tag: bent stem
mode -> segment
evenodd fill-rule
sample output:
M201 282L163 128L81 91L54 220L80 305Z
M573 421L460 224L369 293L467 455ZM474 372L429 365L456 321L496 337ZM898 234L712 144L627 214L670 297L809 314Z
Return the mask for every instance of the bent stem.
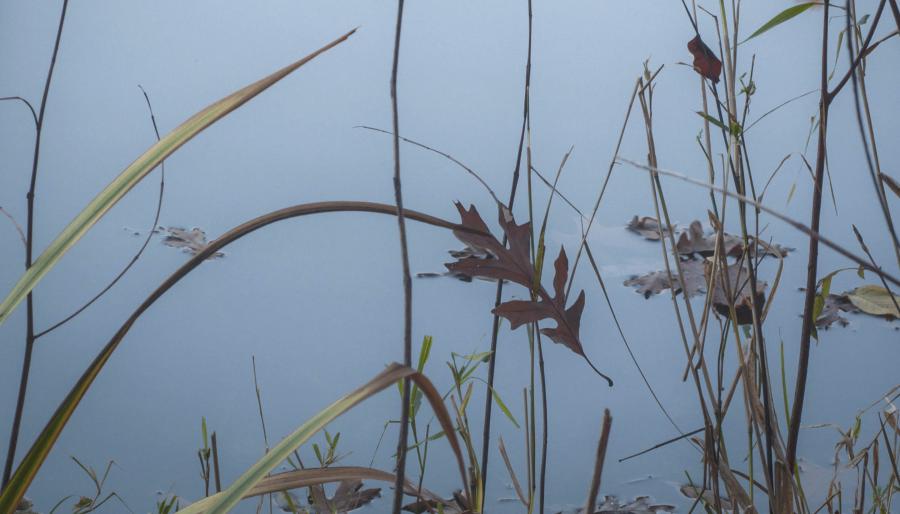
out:
M13 512L80 402L126 334L141 315L178 282L215 253L244 236L273 223L301 216L331 212L367 212L391 215L397 215L396 206L378 203L351 201L333 201L297 205L269 213L249 221L228 231L195 255L165 280L130 316L95 358L61 403L13 474L7 486L0 494L0 513L6 514ZM451 230L470 232L474 230L417 211L407 210L404 215L409 219Z

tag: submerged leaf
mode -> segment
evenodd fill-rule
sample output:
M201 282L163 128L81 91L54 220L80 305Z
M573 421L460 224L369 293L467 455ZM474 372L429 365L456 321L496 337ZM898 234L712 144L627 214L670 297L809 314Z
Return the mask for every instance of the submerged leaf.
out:
M824 298L823 306L820 313L816 318L815 325L818 328L828 328L835 323L841 326L847 326L850 322L840 314L844 312L861 312L845 295L829 294Z
M699 35L698 35L687 44L688 49L694 57L693 64L693 68L702 76L717 84L720 79L722 63L712 50L703 42Z
M597 508L596 514L646 514L671 513L675 511L674 505L660 504L651 504L649 496L639 496L629 502L621 503L616 496L606 496L601 504Z
M696 219L690 225L687 231L681 233L676 244L676 249L679 254L687 256L698 254L702 256L710 256L714 254L716 245L716 232L706 236L702 224ZM743 238L727 233L722 233L722 243L725 254L732 257L740 256L744 251ZM778 256L785 256L794 249L775 244L764 246L764 252L769 255Z
M205 249L208 245L207 237L204 231L195 227L190 230L178 227L169 227L165 229L167 233L162 242L167 246L177 248L181 248L186 252L195 255ZM208 258L212 259L224 256L223 252L218 252Z
M644 216L639 218L636 214L625 228L640 235L649 240L655 241L659 240L660 227L656 218ZM668 233L668 227L662 227L662 233L665 237Z
M706 260L692 259L680 262L681 270L684 277L684 286L680 282L677 269L673 266L671 269L672 277L665 271L658 271L639 276L634 276L625 281L624 285L633 287L647 298L668 289L674 289L676 293L683 293L690 296L708 291L712 265ZM728 284L723 284L721 273L715 277L715 287L712 293L713 306L720 315L729 316L733 305L737 318L738 324L748 324L752 322L752 305L754 300L750 296L749 273L747 267L736 263L728 266L727 274ZM757 292L755 300L759 306L764 304L766 283L762 281L757 281Z

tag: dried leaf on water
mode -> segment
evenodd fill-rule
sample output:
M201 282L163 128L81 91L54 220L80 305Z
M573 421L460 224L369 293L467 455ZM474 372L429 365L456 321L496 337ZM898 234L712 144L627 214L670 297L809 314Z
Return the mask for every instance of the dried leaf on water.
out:
M646 514L671 513L675 511L674 505L660 504L651 504L649 496L640 496L629 502L625 503L620 503L619 499L615 496L606 496L597 509L596 514Z
M709 290L711 264L704 260L692 259L679 262L685 281L684 286L680 282L677 269L671 267L672 277L665 271L658 271L639 276L632 276L623 284L634 288L646 298L670 288L674 288L676 293L684 293L688 296L703 293ZM726 288L720 277L716 277L712 298L713 305L720 315L729 316L733 304L739 325L752 323L752 300L750 295L749 272L745 266L736 263L728 265L728 287ZM766 282L757 280L757 305L764 305Z
M838 294L829 294L825 297L822 310L815 322L816 328L828 328L835 323L841 326L847 326L850 322L840 314L847 312L861 312L849 299L846 295Z
M884 316L894 318L900 318L900 311L895 303L900 303L900 296L894 295L892 301L890 292L882 286L878 285L863 285L850 292L846 295L850 302L859 309L865 313L877 316Z
M686 256L700 255L705 257L713 255L716 247L716 233L706 234L702 224L699 220L693 220L686 230L674 230L678 237L676 244L676 251L680 254ZM654 218L634 216L626 228L642 236L646 239L654 241L659 241L658 221ZM743 238L727 233L723 233L722 243L726 256L737 257L744 253ZM794 249L776 244L762 245L764 253L774 256L785 256ZM663 227L663 234L667 235L666 227Z
M696 219L690 225L688 229L680 234L676 244L676 249L679 254L687 256L698 254L704 256L710 256L714 254L716 245L716 233L706 235L701 223ZM722 239L722 244L725 254L732 257L739 257L744 251L743 238L723 232ZM794 249L775 245L768 245L764 247L765 254L776 256L785 256Z
M640 235L649 240L655 241L659 240L660 227L656 218L644 216L645 217L639 217L635 215L625 228ZM668 227L662 227L662 233L665 237L668 233Z
M459 260L468 259L492 259L491 254L485 251L466 246L465 248L458 250L449 250L448 253L454 258ZM472 277L466 274L458 272L449 271L445 272L420 272L416 274L416 278L427 278L450 277L455 278L464 282L472 282Z
M364 483L360 480L343 480L339 484L333 496L329 499L325 494L324 487L320 485L310 487L310 512L317 514L346 513L371 503L374 499L380 497L380 488L362 489Z
M169 227L162 229L166 234L162 242L168 246L176 248L181 248L186 252L194 255L204 250L208 245L206 233L202 230L196 227L189 230L179 227ZM221 252L217 252L209 259L219 258L225 255Z
M702 40L698 35L688 43L687 47L693 56L693 67L699 74L717 84L721 74L722 64L715 54Z
M666 290L674 287L676 293L686 292L687 296L692 296L706 291L706 280L704 276L704 267L703 260L682 260L681 265L687 287L683 287L680 282L677 270L673 266L671 270L672 274L671 278L665 270L657 271L642 275L634 275L624 282L624 285L632 287L646 298Z

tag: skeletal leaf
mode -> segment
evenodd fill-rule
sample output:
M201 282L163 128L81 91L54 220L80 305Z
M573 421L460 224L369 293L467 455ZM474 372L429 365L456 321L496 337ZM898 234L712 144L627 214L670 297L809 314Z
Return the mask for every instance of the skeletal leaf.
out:
M179 227L169 227L165 229L166 235L163 240L164 245L176 248L181 248L186 252L194 255L204 250L208 245L207 237L204 231L195 227L189 230ZM212 259L224 256L222 252L218 252L209 258Z

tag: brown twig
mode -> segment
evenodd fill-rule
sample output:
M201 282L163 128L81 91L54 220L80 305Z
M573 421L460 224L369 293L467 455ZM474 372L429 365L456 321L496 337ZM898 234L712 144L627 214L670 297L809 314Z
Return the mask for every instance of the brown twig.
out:
M815 320L813 319L816 294L819 238L810 236L807 270L806 287L800 339L800 348L794 398L788 431L788 436L785 455L787 472L793 475L796 468L796 455L799 432L802 417L809 360L810 340ZM821 82L820 89L818 143L810 227L813 232L819 233L822 190L827 149L826 138L827 134L828 114L831 96L827 93L827 83L829 2L825 2L823 11L821 63Z
M30 182L27 199L26 248L25 269L31 268L33 253L34 205L43 123L49 91L60 45L69 0L63 0L56 37L39 109L35 122L36 130ZM12 424L2 482L0 489L4 488L10 479L16 451L22 416L24 409L34 343L35 339L34 322L34 301L33 292L29 292L26 301L26 340L16 406ZM29 108L34 112L29 103Z
M393 56L393 62L390 83L390 92L392 107L393 133L394 176L393 180L400 241L404 298L404 311L403 364L407 367L412 366L412 287L401 183L399 124L397 89L397 82L404 0L398 0ZM402 507L407 451L410 408L410 381L407 377L403 382L400 423L397 450L395 490L393 505L393 514L400 514Z

